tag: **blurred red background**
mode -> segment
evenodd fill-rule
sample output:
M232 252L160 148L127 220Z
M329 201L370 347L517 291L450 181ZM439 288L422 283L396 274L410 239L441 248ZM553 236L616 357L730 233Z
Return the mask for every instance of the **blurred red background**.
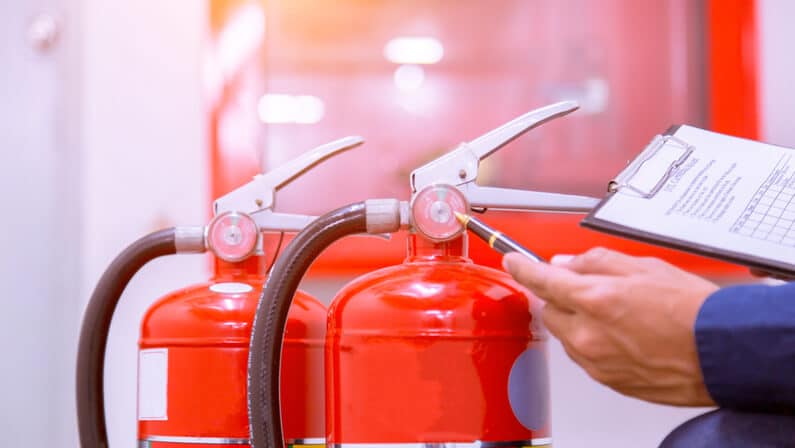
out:
M247 181L251 177L320 144L349 134L363 135L366 145L328 161L277 195L277 210L319 214L348 203L372 197L409 198L408 174L418 166L528 110L561 100L578 100L581 110L533 131L495 154L480 168L479 184L602 196L608 181L656 134L679 122L757 139L755 7L752 0L726 2L673 0L640 2L633 0L456 1L280 0L261 1L211 0L205 79L209 103L212 197L217 197ZM577 227L581 216L528 213L487 212L484 219L543 255L579 252L598 244L636 254L659 256L691 270L710 275L736 274L743 271L732 265L600 234ZM405 255L403 234L387 242L369 238L338 242L315 264L314 274L352 273L399 262ZM497 265L499 256L471 238L471 257L481 263ZM408 48L400 48L400 38L410 38Z

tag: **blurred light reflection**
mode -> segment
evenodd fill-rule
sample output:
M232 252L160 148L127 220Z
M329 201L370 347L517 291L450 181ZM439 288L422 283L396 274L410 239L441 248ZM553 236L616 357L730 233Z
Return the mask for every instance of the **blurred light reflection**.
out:
M384 48L384 57L391 62L398 64L434 64L440 62L444 54L444 48L439 40L431 37L398 37L389 41Z
M423 68L417 65L409 65L400 65L395 71L393 76L394 82L398 89L404 92L408 92L415 91L422 87L425 79L425 72Z
M315 124L322 120L325 113L325 104L321 99L315 96L307 95L299 95L277 94L270 93L263 96L258 103L258 114L261 121L268 124Z

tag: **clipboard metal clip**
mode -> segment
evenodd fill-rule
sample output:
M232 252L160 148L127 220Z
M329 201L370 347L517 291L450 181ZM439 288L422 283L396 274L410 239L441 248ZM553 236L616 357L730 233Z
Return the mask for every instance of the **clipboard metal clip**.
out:
M646 199L654 197L668 180L689 157L696 148L680 138L670 135L657 135L636 160L623 172L614 180L608 184L608 192L614 192L624 189L630 190ZM646 164L657 156L663 148L673 145L681 149L682 153L676 158L670 162L663 174L651 188L643 188L636 185L631 182Z
M588 213L600 200L590 197L547 192L531 191L481 186L476 184L480 161L492 154L523 134L551 120L568 114L579 108L575 101L564 101L530 111L471 141L461 144L454 150L414 170L411 175L412 200L426 187L437 184L445 184L453 186L465 196L472 209L534 210L539 211Z

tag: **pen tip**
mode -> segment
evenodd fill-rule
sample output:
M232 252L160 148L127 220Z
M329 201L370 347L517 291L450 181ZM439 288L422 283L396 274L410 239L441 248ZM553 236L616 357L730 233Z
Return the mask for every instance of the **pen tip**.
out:
M469 216L464 214L457 211L454 211L454 213L456 218L461 224L466 225L467 221L468 221Z

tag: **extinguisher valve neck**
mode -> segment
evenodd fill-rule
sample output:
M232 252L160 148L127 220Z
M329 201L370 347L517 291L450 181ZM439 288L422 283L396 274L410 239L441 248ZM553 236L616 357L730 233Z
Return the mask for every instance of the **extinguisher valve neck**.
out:
M205 226L177 226L175 229L175 245L177 253L202 253L206 251L205 230Z
M366 213L366 220L367 232L370 234L383 234L395 232L399 230L404 220L403 216L408 213L402 209L407 209L407 204L405 207L398 199L372 199L365 201Z

